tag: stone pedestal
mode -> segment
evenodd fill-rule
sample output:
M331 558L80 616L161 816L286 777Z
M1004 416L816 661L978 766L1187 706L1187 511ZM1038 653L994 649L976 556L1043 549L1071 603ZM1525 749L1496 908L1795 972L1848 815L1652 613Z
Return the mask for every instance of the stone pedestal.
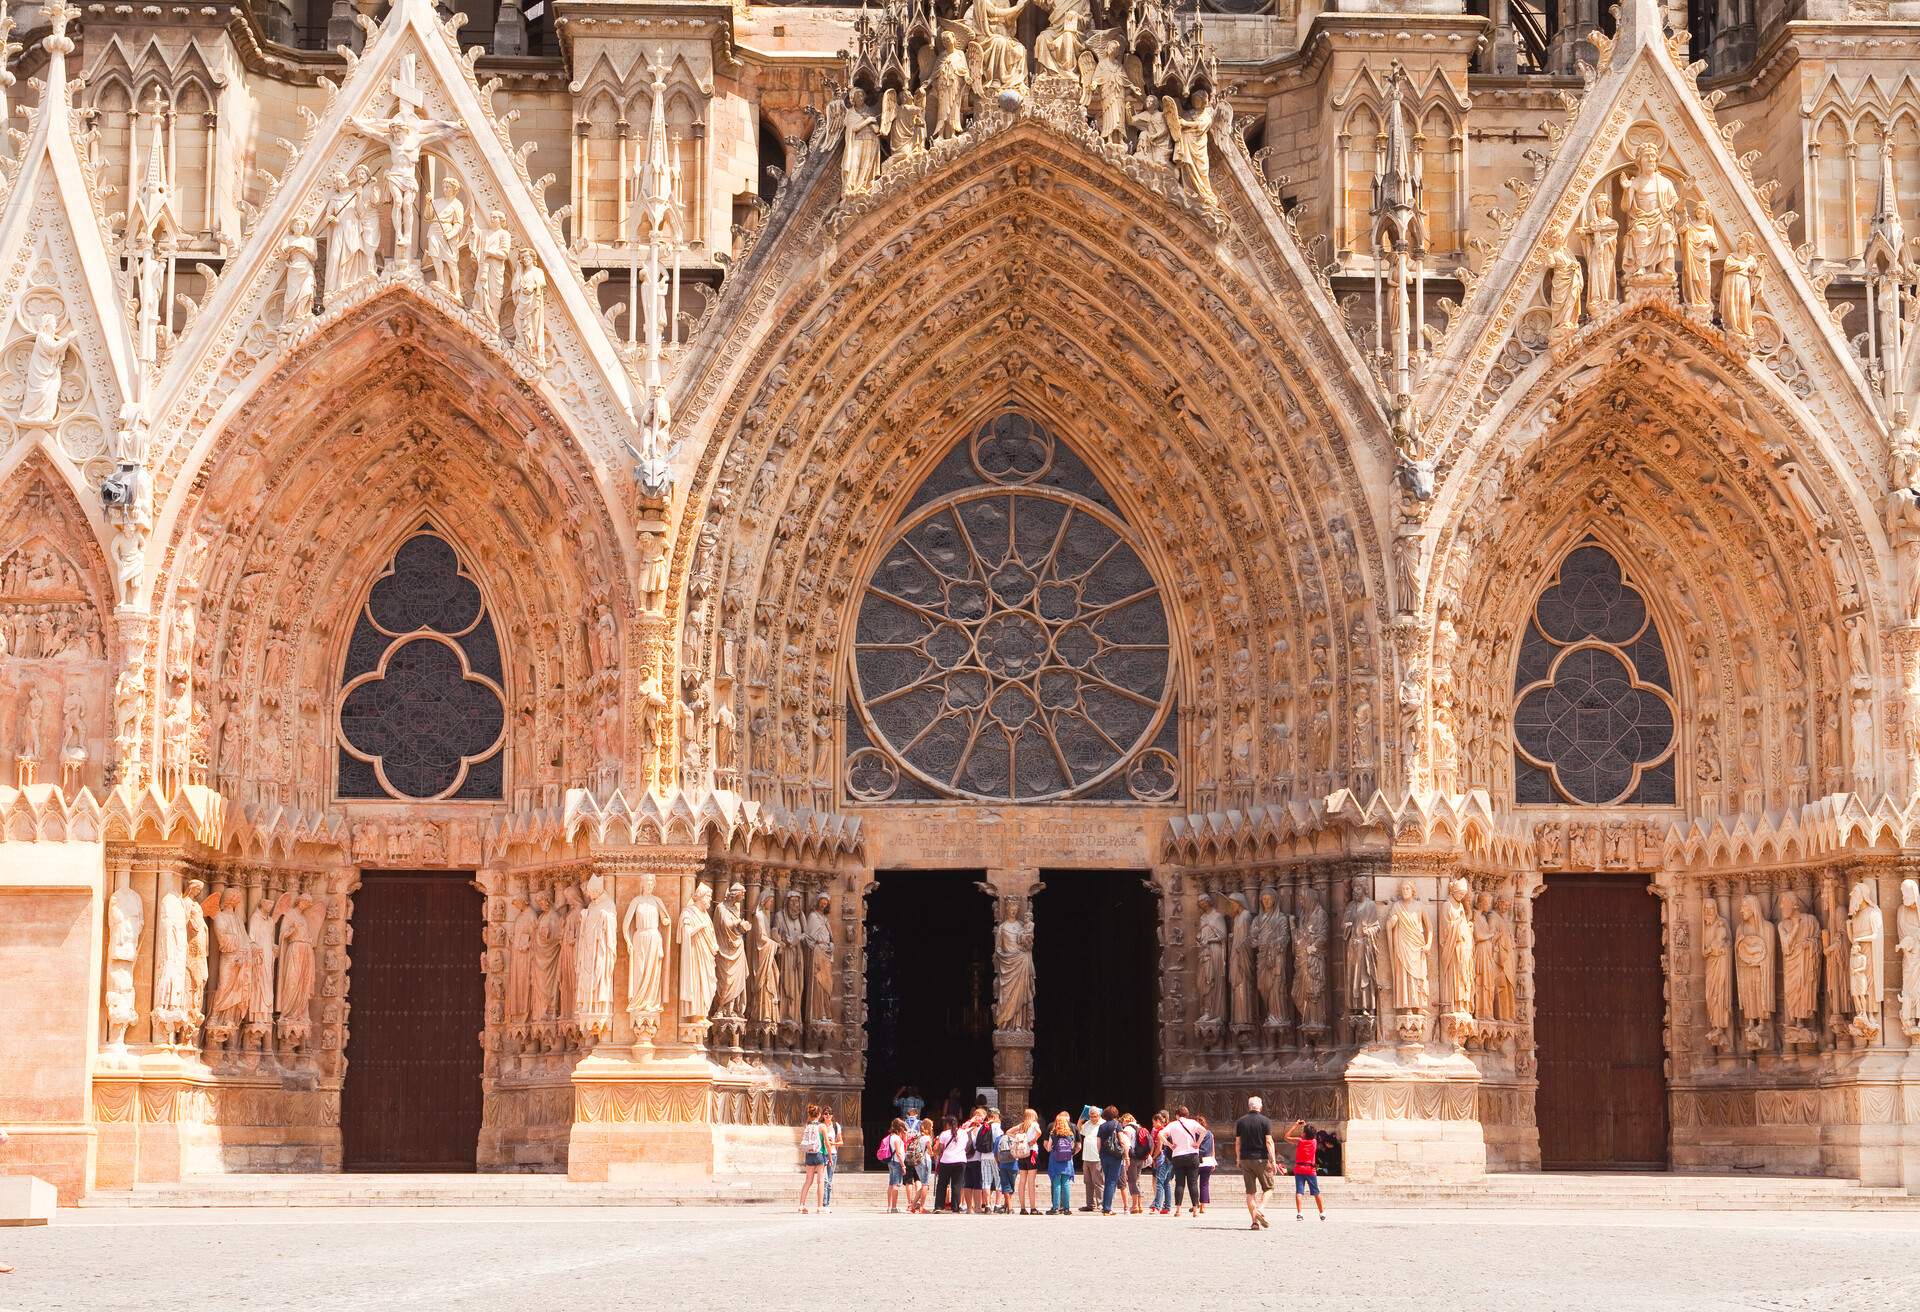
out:
M0 1226L19 1226L44 1225L50 1222L57 1205L57 1191L51 1183L32 1175L0 1176Z
M1410 1058L1390 1051L1367 1051L1354 1058L1346 1072L1348 1118L1344 1132L1344 1174L1358 1180L1472 1181L1485 1177L1487 1150L1478 1112L1480 1076L1472 1061L1460 1052L1430 1046Z
M666 1179L708 1178L718 1170L713 1117L714 1087L719 1070L702 1055L689 1053L636 1060L597 1053L581 1061L573 1072L574 1110L567 1155L567 1170L570 1180L597 1182Z

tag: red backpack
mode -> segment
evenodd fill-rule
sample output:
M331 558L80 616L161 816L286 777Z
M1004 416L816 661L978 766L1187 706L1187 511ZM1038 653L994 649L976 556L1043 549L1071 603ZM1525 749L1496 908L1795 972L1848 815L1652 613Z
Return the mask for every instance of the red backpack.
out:
M1313 1136L1307 1135L1295 1142L1294 1149L1294 1162L1293 1173L1297 1175L1316 1175L1317 1139Z

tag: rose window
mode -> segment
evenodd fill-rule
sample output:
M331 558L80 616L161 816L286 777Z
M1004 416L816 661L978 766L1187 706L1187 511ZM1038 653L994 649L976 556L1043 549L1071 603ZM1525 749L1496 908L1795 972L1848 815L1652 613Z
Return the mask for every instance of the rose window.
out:
M985 424L937 468L893 531L861 603L853 662L856 706L845 776L849 796L864 801L966 798L1029 801L1058 798L1167 801L1176 794L1169 623L1159 590L1118 511L1086 466L1025 415L1006 411Z
M1514 726L1517 800L1521 802L1599 804L1630 803L1666 804L1675 801L1674 749L1677 737L1671 678L1660 638L1641 593L1624 579L1616 559L1589 538L1564 559L1557 580L1538 599L1523 642L1515 682Z
M425 525L401 545L386 572L374 583L350 638L338 711L338 796L352 799L496 799L503 796L506 717L498 639L478 585L462 570L457 554L444 539Z

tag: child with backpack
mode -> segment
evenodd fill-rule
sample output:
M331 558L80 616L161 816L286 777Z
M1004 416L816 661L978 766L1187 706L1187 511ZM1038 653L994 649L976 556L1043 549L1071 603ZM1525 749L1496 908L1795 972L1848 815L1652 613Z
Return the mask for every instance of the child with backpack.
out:
M1072 1215L1072 1186L1075 1174L1075 1137L1072 1122L1067 1112L1059 1112L1046 1137L1047 1169L1051 1187L1051 1206L1046 1215Z
M903 1172L905 1178L910 1213L927 1213L927 1194L932 1174L933 1140L930 1120L924 1116L918 1118L916 1124L905 1137Z

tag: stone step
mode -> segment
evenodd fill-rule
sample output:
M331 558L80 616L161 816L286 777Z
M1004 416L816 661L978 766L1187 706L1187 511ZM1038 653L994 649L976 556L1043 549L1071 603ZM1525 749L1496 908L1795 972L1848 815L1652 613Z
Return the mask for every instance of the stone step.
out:
M652 1206L789 1203L798 1193L798 1172L695 1183L578 1184L556 1175L232 1175L197 1177L175 1184L137 1186L129 1190L95 1192L82 1205L113 1208L322 1207ZM1734 1176L1494 1174L1479 1182L1458 1185L1404 1181L1355 1183L1333 1176L1322 1181L1327 1197L1346 1206L1710 1210L1920 1209L1920 1195L1831 1178ZM836 1177L836 1204L872 1208L884 1200L885 1175L877 1172L846 1172ZM1230 1172L1219 1178L1224 1204L1238 1204L1238 1178Z

